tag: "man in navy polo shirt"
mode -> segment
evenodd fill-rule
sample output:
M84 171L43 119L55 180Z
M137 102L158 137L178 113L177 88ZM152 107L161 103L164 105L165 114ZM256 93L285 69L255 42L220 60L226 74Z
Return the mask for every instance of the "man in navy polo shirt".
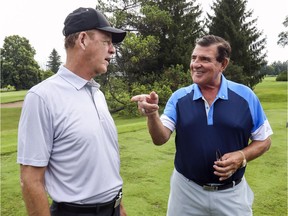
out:
M131 100L137 102L139 110L147 117L149 131L155 145L162 145L168 141L173 131L176 130L175 145L176 143L175 166L171 179L171 185L167 212L167 216L206 215L233 216L237 215L241 216L252 215L252 206L254 195L244 177L246 163L260 156L268 150L271 144L270 136L273 132L257 97L249 87L227 80L222 73L228 65L231 52L230 44L222 38L212 35L207 35L198 40L191 56L190 66L192 79L194 84L180 89L173 93L167 103L163 114L159 118L158 109L158 96L155 92L134 96Z

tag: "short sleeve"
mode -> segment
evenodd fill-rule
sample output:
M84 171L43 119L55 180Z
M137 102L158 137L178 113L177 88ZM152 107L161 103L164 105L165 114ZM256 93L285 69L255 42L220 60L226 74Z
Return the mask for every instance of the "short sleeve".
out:
M46 166L48 163L51 152L53 141L53 136L52 121L49 110L46 105L44 100L37 94L32 92L28 92L25 98L23 105L18 128L18 149L17 162L24 165L28 165L41 167Z

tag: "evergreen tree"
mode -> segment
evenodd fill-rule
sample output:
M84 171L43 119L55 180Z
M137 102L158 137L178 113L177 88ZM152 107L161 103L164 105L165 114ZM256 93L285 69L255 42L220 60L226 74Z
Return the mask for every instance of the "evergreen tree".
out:
M288 46L288 31L284 31L282 32L278 35L279 39L277 43L277 44L283 46L284 48L287 44ZM283 24L287 29L288 25L288 16L287 15L284 21Z
M182 65L185 72L189 69L191 54L196 38L199 36L202 29L200 25L202 21L199 21L201 11L195 1L177 0L160 0L158 1L148 1L144 4L142 4L142 12L145 17L137 19L138 21L135 25L141 35L145 36L152 35L159 39L160 48L157 57L157 64L156 69L162 73L164 68L167 68L171 66Z
M208 14L208 22L209 34L213 34L224 38L230 42L232 49L231 62L234 67L228 67L224 74L229 79L233 77L233 80L244 84L252 88L264 78L265 74L259 72L262 66L266 65L265 57L267 53L263 53L266 43L266 38L262 38L262 33L258 31L255 25L258 19L252 19L253 10L246 10L247 0L216 0L213 3L212 8L214 15ZM230 70L236 66L239 68L236 76L234 70Z
M16 90L29 89L34 85L41 81L40 68L34 57L36 53L35 49L29 44L29 40L23 37L16 35L12 35L14 36L5 37L4 41L3 48L1 48L1 76L2 74L1 81L1 86L4 87L9 85L14 86Z
M49 59L47 63L48 70L49 68L52 72L57 73L58 70L60 65L61 65L62 61L61 63L61 57L56 50L57 49L53 49L49 57Z

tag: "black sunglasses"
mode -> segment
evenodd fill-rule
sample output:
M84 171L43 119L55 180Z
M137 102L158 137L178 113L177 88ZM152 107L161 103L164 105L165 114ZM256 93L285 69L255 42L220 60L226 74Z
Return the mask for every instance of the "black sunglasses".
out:
M219 149L217 149L216 152L216 159L217 161L221 161L222 159L222 155Z

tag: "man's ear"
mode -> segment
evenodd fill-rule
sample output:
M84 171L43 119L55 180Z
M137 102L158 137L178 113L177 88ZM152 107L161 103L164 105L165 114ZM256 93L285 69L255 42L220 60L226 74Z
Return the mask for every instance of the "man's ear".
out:
M86 49L86 43L85 42L87 35L85 32L81 32L78 37L78 42L81 48L84 50Z
M221 71L224 71L228 65L229 64L229 60L231 59L227 58L224 58L224 60L222 62L222 68L223 70Z

